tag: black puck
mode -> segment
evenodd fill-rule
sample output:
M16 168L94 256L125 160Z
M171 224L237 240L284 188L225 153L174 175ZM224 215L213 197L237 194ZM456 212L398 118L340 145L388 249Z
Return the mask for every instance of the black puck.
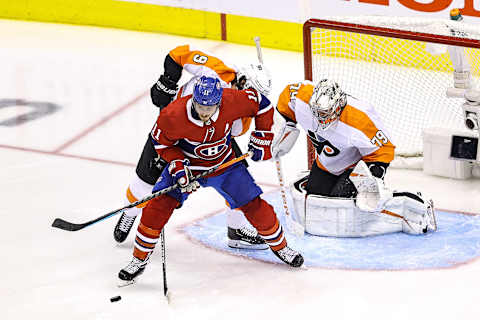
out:
M110 299L111 302L116 302L120 300L121 300L121 296L115 296L111 298Z

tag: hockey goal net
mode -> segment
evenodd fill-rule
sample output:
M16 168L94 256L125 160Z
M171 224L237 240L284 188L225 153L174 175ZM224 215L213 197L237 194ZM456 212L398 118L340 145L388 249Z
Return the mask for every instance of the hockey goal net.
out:
M447 47L452 46L463 48L463 54L468 62L473 86L480 86L480 25L468 24L456 21L444 20L432 20L409 18L373 17L341 17L323 20L311 19L304 23L304 53L305 79L315 82L323 78L330 78L338 82L346 93L373 104L382 117L392 136L392 140L396 146L396 156L409 157L417 157L422 155L422 130L429 127L463 128L462 99L446 97L446 90L454 85L454 67ZM309 145L309 164L315 151Z

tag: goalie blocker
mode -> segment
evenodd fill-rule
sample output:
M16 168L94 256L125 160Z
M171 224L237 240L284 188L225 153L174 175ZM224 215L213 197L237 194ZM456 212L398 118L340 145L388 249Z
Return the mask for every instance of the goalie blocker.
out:
M385 188L382 180L364 174L364 168L360 166L353 171L355 178L349 177L357 188L358 194L356 198L334 198L311 194L307 194L306 187L308 176L300 178L290 186L295 206L294 219L305 227L305 231L313 235L339 237L363 237L398 232L403 232L416 235L426 233L437 229L433 204L432 200L426 200L419 192L415 194L410 192L392 192Z

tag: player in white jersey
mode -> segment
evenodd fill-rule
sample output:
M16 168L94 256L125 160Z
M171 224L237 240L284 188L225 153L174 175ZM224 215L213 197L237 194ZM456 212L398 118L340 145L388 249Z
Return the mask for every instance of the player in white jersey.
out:
M343 92L337 83L324 78L315 85L308 81L288 85L281 93L277 106L278 111L286 120L273 149L273 157L281 157L290 151L299 134L297 123L304 129L315 149L315 160L308 176L300 179L293 184L292 189L297 206L296 219L305 225L307 231L320 235L343 236L361 236L401 231L417 234L436 229L432 202L424 200L420 193L400 192L392 192L384 186L383 180L389 164L393 160L395 146L392 142L388 130L371 104L360 100Z
M192 94L195 80L204 75L219 79L223 87L230 87L241 90L245 87L254 87L267 97L271 91L271 77L267 69L261 65L248 65L240 68L228 65L223 61L203 51L192 48L188 45L182 45L171 50L164 60L164 72L150 90L153 104L158 107L160 111L164 108L173 100ZM151 193L152 189L166 164L164 160L160 158L154 148L152 140L149 134L136 169L136 174L130 183L126 194L128 203L133 203ZM227 230L228 246L236 248L261 249L267 249L268 246L238 210L227 209ZM125 211L121 216L114 230L114 239L120 243L126 240L136 218L147 204L145 203ZM252 119L247 117L234 121L232 129L232 136L239 136L244 134L249 128ZM178 89L178 83L184 69L193 77ZM232 147L238 157L242 153L236 142L232 138ZM243 165L247 165L246 160Z

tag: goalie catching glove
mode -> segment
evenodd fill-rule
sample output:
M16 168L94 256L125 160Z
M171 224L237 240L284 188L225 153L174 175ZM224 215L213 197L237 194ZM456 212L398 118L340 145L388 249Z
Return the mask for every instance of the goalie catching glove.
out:
M263 131L255 130L251 132L250 140L248 146L248 150L253 152L251 159L254 161L259 161L268 160L272 158L271 146L274 136L272 132L268 131Z
M189 160L186 159L182 160L175 160L171 162L168 169L170 174L173 178L175 183L179 183L178 184L182 193L191 193L197 190L200 186L199 181L192 181L193 177L192 173L188 166L189 164Z
M374 165L369 168L363 160L360 160L350 174L349 178L358 192L356 199L356 204L359 209L366 211L380 211L386 202L390 200L393 196L392 192L386 187L382 178L383 178L386 169L380 170L380 166L376 166ZM381 178L376 177L375 175L381 175Z
M279 137L275 144L272 148L272 157L277 158L283 156L289 152L292 148L296 141L299 135L299 129L296 128L296 124L288 120L280 131L278 135Z

